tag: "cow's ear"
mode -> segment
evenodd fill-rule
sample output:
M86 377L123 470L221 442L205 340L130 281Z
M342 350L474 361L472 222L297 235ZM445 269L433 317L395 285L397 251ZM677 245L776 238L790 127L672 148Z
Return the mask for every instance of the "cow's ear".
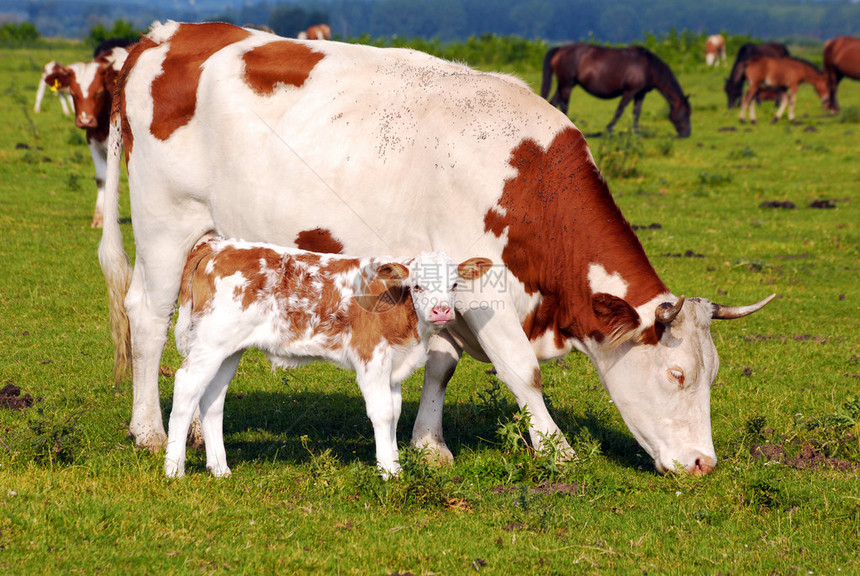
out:
M459 264L457 270L460 277L466 280L472 280L480 277L490 270L494 263L490 259L481 257L473 257Z
M380 265L376 271L376 277L382 280L399 282L409 278L409 271L407 267L399 263L392 262Z
M52 73L45 77L45 83L49 86L55 89L66 88L70 86L72 74L70 70L64 66L57 64Z
M592 297L592 309L602 328L603 336L607 338L610 345L619 344L636 336L636 332L641 322L638 314L634 308L623 299L607 293L595 293Z

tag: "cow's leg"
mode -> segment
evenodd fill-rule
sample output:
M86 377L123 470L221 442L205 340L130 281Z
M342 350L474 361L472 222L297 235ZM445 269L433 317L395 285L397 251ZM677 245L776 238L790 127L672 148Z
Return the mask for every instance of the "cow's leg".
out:
M531 415L530 439L535 449L541 450L545 438L554 438L557 447L568 456L572 456L573 452L564 436L550 415L543 398L541 373L536 355L512 307L502 310L482 309L465 311L463 317L475 335L483 350L496 369L498 378L507 385L521 409L527 409Z
M95 179L97 187L97 196L95 208L91 224L91 228L102 228L104 217L103 213L105 192L105 179L107 168L107 152L106 143L93 139L89 139L89 147L95 170Z
M133 403L129 431L135 437L137 445L153 450L161 449L164 445L165 435L159 398L158 381L161 355L166 342L168 328L178 295L182 272L188 249L177 239L171 239L167 229L155 244L139 242L131 284L125 300L131 334L133 375Z
M64 115L69 115L70 111L73 106L70 95L63 91L59 91L58 95L61 106L62 111Z
M629 103L633 98L633 93L625 92L622 96L618 106L616 110L612 119L606 128L608 132L612 132L616 123L622 114L624 110Z
M206 467L215 477L221 477L231 474L227 463L223 435L223 417L224 407L228 386L234 375L243 352L238 352L224 360L200 400L200 416L202 423L202 430L206 451Z
M383 477L387 479L397 474L400 469L396 437L397 417L399 410L395 397L400 395L393 392L391 380L391 362L389 357L375 358L356 371L356 378L365 401L367 415L373 426L375 442L377 464L382 473Z
M431 337L428 348L428 358L425 366L423 387L417 415L413 430L412 445L420 449L426 449L440 461L453 462L453 456L444 440L442 427L443 407L447 383L453 375L463 350L459 347L447 331Z

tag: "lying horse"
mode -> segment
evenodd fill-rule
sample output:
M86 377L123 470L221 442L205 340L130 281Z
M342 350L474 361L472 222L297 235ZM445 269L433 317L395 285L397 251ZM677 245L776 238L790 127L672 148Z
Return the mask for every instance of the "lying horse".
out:
M830 110L836 112L840 109L836 98L838 85L842 78L847 76L852 79L860 80L860 38L845 36L839 36L826 42L824 49L823 60L824 71L827 77L830 93Z
M767 56L777 58L790 56L789 49L782 43L768 43L762 44L746 43L741 46L738 52L729 76L725 82L724 89L727 96L729 109L739 106L742 99L745 79L744 72L748 59L758 56ZM773 96L776 101L780 99L777 94L764 94L760 91L757 103L769 96Z
M620 96L621 100L611 121L606 129L611 132L626 106L633 100L633 127L636 131L645 94L656 88L664 97L670 105L669 117L680 137L689 137L691 132L690 119L691 107L670 67L644 47L610 48L578 43L568 45L552 48L547 53L544 60L541 96L546 99L551 88L553 72L558 80L558 87L550 102L567 114L571 90L579 83L590 95L605 99L613 99Z
M787 90L787 98L783 98L772 122L777 122L781 117L787 105L789 106L789 120L793 122L796 96L799 85L804 82L811 83L818 94L825 109L829 108L830 92L826 76L823 72L810 62L792 57L779 58L763 57L756 57L747 61L745 69L745 77L750 86L743 100L740 112L740 121L745 123L745 116L748 106L750 111L749 116L752 123L756 123L754 98L762 86L782 88Z

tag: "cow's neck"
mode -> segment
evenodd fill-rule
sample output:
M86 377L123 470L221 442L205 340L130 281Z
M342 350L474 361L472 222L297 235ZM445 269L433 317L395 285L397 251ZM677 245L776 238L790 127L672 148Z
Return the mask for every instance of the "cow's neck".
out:
M546 150L533 140L524 140L512 152L510 163L519 173L507 181L498 204L485 215L485 230L501 237L507 231L507 242L502 255L503 262L530 294L541 293L539 305L524 320L525 333L533 340L553 334L559 350L570 340L601 339L606 330L593 311L592 294L605 292L621 298L635 308L668 291L648 260L638 239L616 205L592 159L584 138L579 131L572 127L559 132Z

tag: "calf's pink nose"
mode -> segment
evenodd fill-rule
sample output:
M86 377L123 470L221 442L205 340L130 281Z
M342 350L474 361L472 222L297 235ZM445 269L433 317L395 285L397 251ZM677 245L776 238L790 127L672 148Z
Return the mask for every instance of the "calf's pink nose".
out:
M431 322L438 323L448 322L453 319L453 311L447 304L442 306L436 306L431 309L430 318Z

